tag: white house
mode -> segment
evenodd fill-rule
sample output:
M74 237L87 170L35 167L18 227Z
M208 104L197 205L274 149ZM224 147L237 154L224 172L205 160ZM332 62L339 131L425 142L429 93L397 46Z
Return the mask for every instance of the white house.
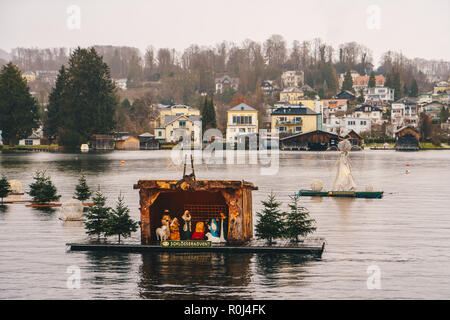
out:
M221 94L227 89L232 89L237 92L239 85L239 79L237 78L233 78L227 75L224 76L219 78L215 78L215 85L216 93L220 93Z
M371 124L372 122L370 118L346 117L338 117L332 116L326 120L326 124L324 124L325 131L326 131L343 136L347 134L352 130L359 134L366 132L371 132Z
M354 110L352 114L353 117L358 118L369 118L373 123L382 124L382 111L383 110L378 107L366 104L358 106L354 109Z
M29 136L25 139L23 139L19 140L19 145L22 146L27 146L40 145L41 143L41 139L38 135L33 133L33 134Z
M127 90L127 79L125 78L123 79L116 79L114 80L116 87L120 88L122 90Z
M239 135L243 135L254 134L258 133L258 111L252 107L249 106L243 103L241 103L227 111L227 123L226 138L227 142L236 142Z
M281 76L281 78L282 84L284 88L293 87L299 87L303 85L304 83L304 75L303 71L285 71Z
M410 125L411 126L417 127L419 122L419 107L416 101L410 99L404 98L399 100L392 104L391 109L391 123L393 126L394 130L398 129L402 127Z
M365 97L365 101L366 103L372 101L381 101L382 103L386 103L394 100L394 91L396 90L386 87L374 87L370 88L366 89Z
M179 141L181 137L190 137L192 143L197 143L201 142L201 124L200 117L195 115L190 116L184 115L166 115L165 117L164 124L160 127L155 129L155 139L161 142L175 142Z

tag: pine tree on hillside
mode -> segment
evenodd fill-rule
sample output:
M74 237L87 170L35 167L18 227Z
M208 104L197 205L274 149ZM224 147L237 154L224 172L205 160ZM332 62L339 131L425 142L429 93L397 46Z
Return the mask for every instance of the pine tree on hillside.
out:
M108 230L108 219L110 218L110 214L111 208L105 206L106 202L106 197L102 193L99 188L96 192L92 200L93 200L94 206L89 207L88 211L86 215L85 227L87 235L97 235L97 240L99 240L101 235L106 233Z
M1 68L0 75L0 127L2 130L3 144L16 145L20 139L25 138L32 134L33 129L39 128L39 118L37 101L31 96L27 82L22 76L20 70L13 63L8 63Z
M369 81L368 82L368 86L369 88L373 88L376 87L376 82L375 73L372 71L370 75Z
M261 201L264 207L263 211L257 213L258 221L255 227L256 236L262 239L266 239L271 245L274 239L282 237L284 233L284 229L283 214L279 209L281 203L277 202L274 193L273 195L272 191L268 197L267 201Z
M92 134L109 132L115 125L114 119L118 101L115 91L115 86L111 78L109 67L97 53L94 48L88 49L77 48L72 53L69 60L67 69L61 68L57 81L58 86L54 87L50 96L49 107L46 118L45 128L49 138L53 138L55 134L63 146L76 147L89 140Z
M399 100L402 96L402 94L403 94L401 85L400 74L397 72L396 72L393 77L392 84L392 89L394 89L394 99L395 101Z
M392 88L392 82L391 75L389 72L386 76L386 79L384 85L385 87Z
M210 128L216 128L217 126L216 120L216 116L213 99L208 99L207 95L205 98L201 114L202 114L202 123L203 131L204 131Z
M62 195L57 195L57 190L50 178L50 177L46 175L45 171L36 171L34 178L33 176L34 182L29 186L31 190L27 193L33 198L33 201L40 204L47 203L54 201L58 201Z
M79 179L79 182L75 189L76 189L75 195L74 198L79 200L83 202L84 201L88 200L91 197L92 193L88 185L87 186L87 182L83 173L82 173Z
M118 241L120 244L121 237L126 238L131 236L131 233L136 231L138 227L137 222L130 218L129 214L130 210L124 203L123 198L120 194L116 206L116 208L111 210L111 214L108 220L108 225L106 233L106 236L118 235Z
M67 95L66 91L68 80L68 72L67 74L66 69L63 65L60 70L54 87L49 96L49 102L47 107L47 111L44 123L44 134L48 139L52 141L56 139L58 132L59 128L64 127L64 121L65 119L62 108L65 104L65 98Z
M299 205L299 196L291 196L291 202L292 203L288 204L290 211L286 213L285 222L285 229L286 233L285 236L295 242L299 240L299 236L305 236L312 233L316 230L315 224L315 220L309 218L309 212L306 208Z
M345 74L344 79L342 86L342 91L349 90L347 91L352 91L353 89L353 80L351 74L349 69Z
M6 176L2 175L2 177L0 180L0 193L1 203L3 206L4 200L12 190L8 180L7 180Z
M413 97L417 97L419 93L418 85L416 79L413 79L411 85L410 92L410 96Z

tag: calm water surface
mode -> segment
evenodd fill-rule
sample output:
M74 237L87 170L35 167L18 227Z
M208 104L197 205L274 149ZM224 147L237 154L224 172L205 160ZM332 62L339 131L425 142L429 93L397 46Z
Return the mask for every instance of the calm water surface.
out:
M374 190L385 190L385 196L382 200L325 198L321 199L303 198L303 202L317 222L317 236L325 237L328 243L321 260L306 259L293 255L271 256L255 254L107 254L83 252L68 252L64 243L86 240L83 225L77 222L62 223L58 218L60 208L49 211L28 208L21 204L10 205L0 212L0 299L205 299L209 298L228 299L355 299L359 298L376 299L395 298L450 299L450 151L436 151L409 153L400 153L392 151L366 151L351 154L355 178L359 187L373 186ZM0 153L0 172L12 179L21 180L26 192L36 169L47 169L65 202L72 197L80 170L84 171L91 187L100 186L113 206L117 196L121 191L134 219L139 219L138 191L131 187L140 179L181 179L181 168L169 164L170 152L162 151L115 152L110 153L69 154L65 153ZM312 179L321 179L328 189L334 177L333 168L337 153L288 152L280 154L280 169L276 176L261 176L259 165L198 165L196 169L197 179L244 179L252 182L260 188L253 193L254 213L261 209L261 202L272 189L281 201L288 202L288 195L310 186ZM369 266L378 266L381 272L381 290L368 290L367 283ZM67 289L68 266L78 266L81 270L81 289ZM139 233L135 233L128 243L139 242ZM404 174L408 163L411 174Z

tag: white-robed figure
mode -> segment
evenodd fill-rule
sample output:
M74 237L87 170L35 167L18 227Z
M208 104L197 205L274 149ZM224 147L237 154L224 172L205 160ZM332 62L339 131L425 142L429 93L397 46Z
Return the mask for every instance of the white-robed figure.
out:
M206 236L208 239L208 241L214 242L216 243L221 242L219 236L219 227L215 219L213 218L210 223L209 228L210 232L207 233Z
M356 186L351 170L351 165L349 157L349 152L352 146L348 140L343 140L338 144L338 148L340 152L339 157L336 163L337 168L337 172L335 180L333 186L333 191L356 191Z

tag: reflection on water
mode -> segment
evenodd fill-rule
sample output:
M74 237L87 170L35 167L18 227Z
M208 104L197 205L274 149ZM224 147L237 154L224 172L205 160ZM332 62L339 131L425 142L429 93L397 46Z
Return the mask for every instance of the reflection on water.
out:
M251 255L245 254L227 254L205 253L198 254L186 253L161 253L157 254L142 254L142 264L140 271L139 291L142 298L159 299L221 299L229 297L233 298L237 294L243 298L248 298L239 294L250 283L250 263Z
M210 298L233 299L390 298L425 298L450 299L450 241L448 235L450 228L450 182L450 151L403 153L391 151L367 151L350 153L356 182L363 190L367 185L385 192L384 199L301 198L301 205L306 207L317 222L317 237L326 237L327 245L322 259L305 259L296 255L220 254L146 254L66 252L65 243L87 240L82 222L64 222L59 220L61 208L30 208L18 203L0 207L0 298L89 299L111 298L132 299L140 298L163 299L205 299ZM132 186L140 179L180 179L183 169L170 164L170 151L131 151L102 153L0 153L0 173L22 182L25 200L35 171L45 168L62 196L61 203L71 199L81 170L85 173L89 185L95 189L99 184L108 199L107 204L112 207L121 191L133 219L139 220L139 194ZM226 164L196 165L197 179L215 179L248 180L260 188L253 192L253 213L262 210L261 202L272 189L285 210L289 197L300 189L307 189L315 178L322 180L327 190L335 179L332 171L337 155L333 152L280 152L280 167L276 176L263 176L258 164ZM78 266L81 271L82 282L79 290L67 290L66 283L68 266ZM367 268L374 265L380 267L382 290L367 290ZM124 243L139 243L140 237L137 231ZM409 164L411 174L405 175L405 164Z

